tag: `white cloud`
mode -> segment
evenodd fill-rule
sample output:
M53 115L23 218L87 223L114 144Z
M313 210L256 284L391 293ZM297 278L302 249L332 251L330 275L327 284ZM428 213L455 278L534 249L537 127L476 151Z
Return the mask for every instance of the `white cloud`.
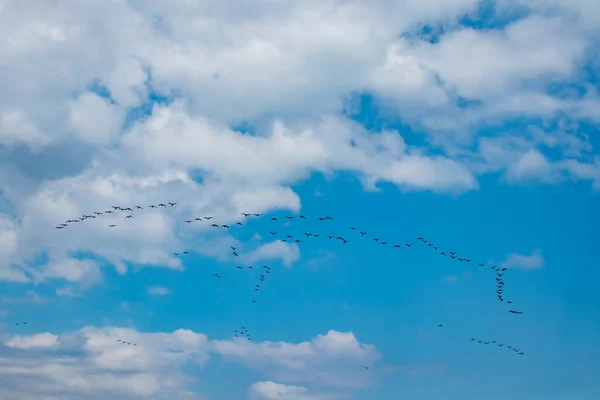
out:
M248 391L251 399L262 400L330 400L342 398L342 395L335 393L328 393L324 394L318 393L313 393L306 388L301 386L293 386L277 383L270 381L261 381L251 385Z
M536 249L529 255L525 255L514 253L509 253L506 258L502 263L502 266L508 268L516 268L529 270L538 269L542 268L544 264L544 260L541 253L541 249Z
M23 349L44 348L50 348L55 347L59 344L58 340L58 336L46 332L29 336L16 336L6 343L7 346L17 348Z
M43 147L48 144L51 140L50 136L42 132L27 116L21 109L5 109L0 112L0 145L11 146L22 143L28 145L34 150L38 151Z
M148 295L149 294L155 296L162 296L166 295L170 293L170 290L167 288L159 286L152 286L147 288Z
M300 6L292 2L262 2L250 10L237 0L214 4L179 2L167 5L143 2L85 3L68 0L53 7L41 4L7 2L0 17L1 87L0 150L10 164L0 162L0 184L6 189L2 194L19 218L3 216L0 226L0 279L20 282L57 278L80 283L102 279L98 268L64 270L76 252L90 252L125 273L129 264L183 269L180 259L172 257L173 249L186 248L202 253L211 252L190 240L204 230L200 224L181 229L180 219L209 213L226 223L243 211L264 213L279 209L298 211L302 202L291 186L317 173L333 176L337 171L355 173L368 190L388 181L403 190L429 190L441 193L458 193L479 188L475 174L501 170L509 182L535 180L553 184L568 178L591 181L600 189L600 162L589 156L588 139L559 139L560 146L571 143L561 159L550 158L542 148L551 132L517 149L506 149L507 141L479 146L479 155L465 150L479 125L499 123L513 115L543 116L564 115L598 121L599 95L592 90L582 99L548 95L548 84L577 80L592 41L587 5L582 1L567 4L540 0L529 5L536 11L552 5L564 9L564 14L532 14L501 29L479 30L457 27L458 19L477 10L478 0L416 2L311 0ZM384 100L381 110L400 114L404 121L422 130L449 154L407 144L401 131L372 132L339 114L350 94L365 90ZM164 213L141 212L126 223L116 216L77 223L75 227L56 232L52 225L116 203L126 205L168 200L176 195L181 206ZM121 130L126 114L149 99L150 90L178 99L169 105L154 106L151 117L136 121L127 131ZM425 23L435 29L443 24L445 33L435 42L414 33ZM231 130L232 122L247 122L256 129L252 135ZM480 106L463 109L456 106L456 95L467 96ZM51 266L32 265L44 251L50 252ZM106 96L92 93L89 85L104 86ZM24 143L40 155L18 148ZM296 256L288 254L285 262L291 263ZM580 26L572 19L589 21ZM201 185L191 178L201 176ZM119 225L111 230L107 222Z
M309 342L297 343L253 343L246 340L211 341L204 335L183 329L168 333L143 333L133 329L112 327L102 328L86 327L74 332L57 336L47 332L30 336L14 336L6 341L6 346L14 349L9 352L0 346L0 394L3 399L58 397L62 399L103 398L109 394L126 400L148 395L158 400L172 398L201 398L185 389L194 380L180 370L189 361L203 368L212 355L226 356L229 360L265 367L272 366L271 373L282 372L292 375L298 381L309 381L312 374L325 373L326 380L316 382L323 386L352 387L349 383L364 373L363 363L371 362L378 357L374 347L356 342L352 334L332 331ZM337 394L326 390L314 392L298 387L281 385L276 387L286 392L287 400L320 400L338 398ZM252 394L263 397L272 394L272 384L259 382L251 387ZM336 364L341 372L337 375L331 375L331 370ZM353 369L362 373L352 377ZM336 380L328 381L328 376L333 376ZM132 344L122 344L118 339ZM363 379L362 384L369 384ZM289 397L301 395L306 397Z
M358 388L368 386L373 383L373 377L369 374L365 374L365 367L377 361L380 357L374 346L359 343L351 332L345 333L331 330L325 335L319 335L309 342L294 344L279 342L271 342L255 343L240 339L232 341L212 341L213 352L219 354L229 360L242 363L256 369L264 371L268 375L280 380L296 383L308 383L337 388Z
M72 258L70 259L64 259L57 261L52 261L47 264L44 269L43 272L44 277L53 278L60 278L70 282L77 282L84 286L90 286L102 280L102 276L100 271L100 267L92 260L81 260Z
M100 97L93 93L85 93L69 104L69 118L68 122L69 126L75 133L78 138L88 143L103 146L110 145L117 139L117 135L120 133L125 115L125 111L112 104L106 99Z
M281 259L285 266L290 266L300 258L300 251L297 244L293 243L287 243L279 241L274 241L262 245L248 254L243 256L244 260L250 263L252 263L263 260L268 260Z

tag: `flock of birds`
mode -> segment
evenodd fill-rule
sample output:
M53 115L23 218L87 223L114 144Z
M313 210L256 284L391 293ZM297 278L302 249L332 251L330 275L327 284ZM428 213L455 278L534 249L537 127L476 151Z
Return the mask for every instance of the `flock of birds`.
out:
M496 341L487 341L479 340L475 338L471 338L471 341L481 344L487 345L491 344L495 344L499 347L503 347L504 345L507 349L511 350L517 354L522 356L525 352L520 351L520 349L514 346L508 345L503 344Z
M126 213L123 219L132 219L134 211L145 209L144 207L138 205L131 207L110 206L112 209L102 212L96 211L90 214L85 214L78 218L68 220L56 226L55 229L63 229L68 227L72 224L81 222L87 219L94 219L104 214ZM456 262L471 263L473 260L464 256L459 256L456 251L442 249L424 237L419 237L415 239L440 255ZM488 268L495 273L496 289L496 296L499 301L510 305L514 302L504 299L504 274L508 268L500 268L493 265ZM330 234L324 235L320 233L304 232L304 239L312 238L317 239L321 237L330 240L338 241L344 245L350 240L338 234ZM393 243L376 236L371 236L372 241L382 246L388 246L399 250L412 248L413 244L408 242L400 243ZM267 232L273 237L282 242L295 243L302 243L302 239L289 234L282 234L277 230ZM494 341L484 341L472 338L471 341L486 345L492 344L509 349L520 355L525 354L519 348ZM253 291L258 292L266 278L271 272L271 267L262 264L258 283L254 286ZM245 326L235 330L233 336L252 340ZM195 217L182 221L188 224L212 220L213 216L205 216L201 217ZM174 207L178 202L152 204L147 208ZM351 225L349 232L355 232L362 237L369 235L367 231L361 230ZM307 220L305 215L293 216L289 215L281 219L289 221L296 219L301 220ZM211 223L209 227L214 228L228 229L231 225ZM260 217L261 213L242 213L243 218ZM231 246L231 256L240 257L236 247ZM316 217L319 222L333 220L330 216ZM253 266L236 265L236 269L242 270L247 269L253 269ZM178 252L172 254L178 256L188 255L189 251L185 250ZM136 346L137 344L118 339L117 341L123 344ZM512 314L524 314L511 308L507 311ZM269 219L274 223L279 222L279 218L273 217ZM233 226L243 226L243 222L237 221ZM218 273L213 273L217 279L221 279L222 275ZM478 268L486 267L484 263L477 263ZM118 224L112 223L107 226L113 229ZM256 298L252 297L251 302L256 304ZM443 324L439 324L438 328L443 328Z

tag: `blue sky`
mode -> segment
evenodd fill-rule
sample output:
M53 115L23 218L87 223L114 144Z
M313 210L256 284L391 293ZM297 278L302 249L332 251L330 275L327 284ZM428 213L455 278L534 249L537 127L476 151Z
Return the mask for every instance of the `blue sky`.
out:
M428 398L469 399L591 399L600 396L597 337L600 332L596 227L600 221L599 203L598 112L597 6L581 1L432 2L426 8L413 1L258 3L250 9L233 0L209 6L203 1L164 6L133 1L79 5L69 0L55 6L8 3L0 18L5 40L0 47L7 61L0 65L0 79L7 93L0 101L0 393L2 399L154 398L300 400ZM504 299L515 302L510 306L497 300L493 266L503 267ZM104 214L55 230L58 223L97 211ZM503 347L471 342L471 338L517 346L523 357ZM132 207L139 204L145 209L104 215L113 206ZM242 326L249 330L251 341L233 336ZM470 263L454 261L439 251L473 259ZM295 245L278 241L287 235L303 240ZM440 248L437 252L416 239L422 236ZM152 210L147 206L170 201L178 204ZM215 218L189 224L183 221L207 215ZM345 244L326 235L344 236ZM209 228L212 222L232 228ZM263 214L245 218L242 212Z

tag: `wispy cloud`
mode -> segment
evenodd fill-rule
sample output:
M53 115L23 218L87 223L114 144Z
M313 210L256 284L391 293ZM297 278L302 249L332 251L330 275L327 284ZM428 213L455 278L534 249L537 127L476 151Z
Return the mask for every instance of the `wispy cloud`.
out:
M539 269L543 267L544 263L544 259L541 253L541 249L535 249L530 255L526 255L515 253L509 253L504 260L501 265L507 268L515 268L531 270L535 269Z
M445 282L451 285L453 285L459 280L456 277L452 276L447 276L443 278Z
M2 300L7 303L22 303L39 304L43 304L47 301L34 291L30 290L27 290L24 297L14 297L2 296Z
M148 294L155 296L162 296L166 295L170 293L170 290L167 288L159 286L151 286L153 287L148 287L147 290Z

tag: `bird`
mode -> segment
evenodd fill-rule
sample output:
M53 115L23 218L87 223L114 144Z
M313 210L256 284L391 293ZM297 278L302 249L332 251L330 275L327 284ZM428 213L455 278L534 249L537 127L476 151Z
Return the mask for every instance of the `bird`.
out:
M185 220L186 223L190 223L194 221L192 220Z
M229 225L221 225L222 228L229 228Z
M190 253L188 251L184 251L183 254L187 254L186 255Z
M358 229L354 227L350 227L350 230L356 230Z
M202 221L202 219L198 217L197 217L193 220L196 221Z
M116 225L114 224L112 224L107 226L111 227L116 227Z
M293 216L288 216L284 217L287 218L289 220L293 219L295 217Z
M245 217L247 217L251 214L246 213L242 213L242 215Z
M214 217L210 216L205 216L204 218L208 220L212 219Z
M175 203L168 202L169 205L172 206L176 205L178 203L174 202Z
M132 215L128 215L124 218L127 219L132 218Z
M274 217L270 219L272 220L270 221L278 221L278 219Z
M277 232L269 232L270 234L274 236Z
M439 324L438 327L443 327L443 325L441 324Z
M367 234L367 232L362 231L359 233L363 236Z

